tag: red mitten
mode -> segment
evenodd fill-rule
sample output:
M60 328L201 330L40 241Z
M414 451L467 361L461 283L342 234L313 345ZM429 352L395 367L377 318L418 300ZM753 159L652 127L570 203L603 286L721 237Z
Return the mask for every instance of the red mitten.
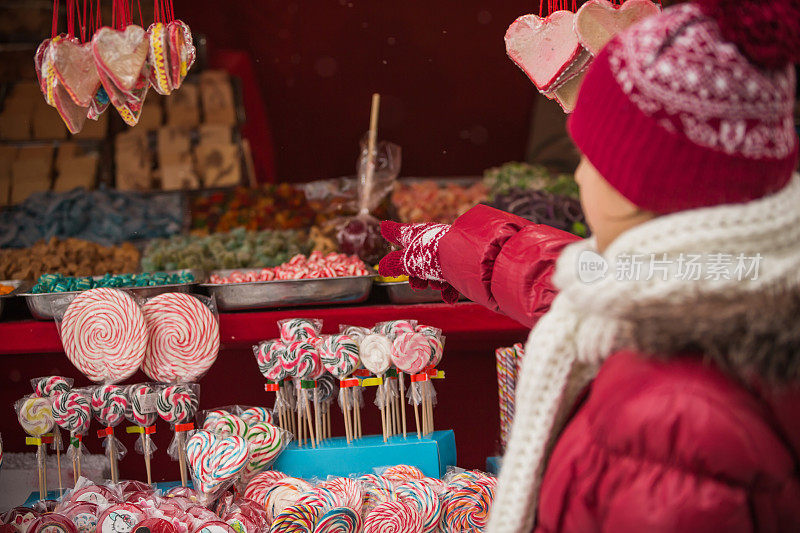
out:
M379 273L385 277L394 277L408 274L411 287L415 289L423 289L429 287L441 291L443 299L450 304L458 300L458 293L444 278L438 254L439 240L450 230L451 226L443 224L401 224L390 221L383 221L381 225L381 233L386 240L403 247L403 249L391 252L379 262Z

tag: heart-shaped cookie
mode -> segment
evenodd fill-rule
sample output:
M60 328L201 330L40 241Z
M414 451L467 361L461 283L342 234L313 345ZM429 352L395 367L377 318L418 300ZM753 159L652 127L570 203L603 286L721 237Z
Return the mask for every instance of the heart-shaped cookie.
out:
M87 118L97 121L100 115L108 108L110 101L107 93L101 85L93 99L88 111Z
M140 26L130 25L123 31L119 31L106 27L101 28L94 36L92 40L92 48L96 61L97 69L102 72L123 92L130 92L138 80L143 67L146 61L149 48L149 43L146 33ZM111 93L106 85L106 90Z
M575 32L582 46L596 56L607 43L617 34L637 22L660 12L659 6L650 0L628 0L620 6L612 4L609 0L588 0L577 12L575 18Z
M169 46L169 63L171 82L173 90L177 90L181 85L189 70L194 62L196 53L191 32L188 26L183 22L179 20L171 21L167 26Z
M206 430L198 430L188 441L186 445L186 453L195 483L195 488L204 493L211 493L227 481L233 478L247 465L249 458L249 449L245 439L237 435L221 436Z
M583 50L574 31L574 13L567 11L557 11L545 18L530 14L520 17L509 26L505 36L506 49L509 56L528 76L540 91L547 91L559 78Z
M162 23L158 22L153 24L148 28L149 44L149 62L152 67L149 81L154 90L160 94L165 95L169 95L172 91L172 86L170 81L169 58L169 50L167 26Z
M89 106L100 85L100 80L95 63L91 43L82 44L74 40L64 39L51 44L51 54L54 70L61 84L78 106L85 107Z
M76 134L80 132L87 118L88 108L76 105L72 98L64 88L60 81L57 79L53 85L52 94L54 105L68 129L72 134Z
M34 63L40 88L48 105L55 106L53 95L53 90L55 82L57 78L53 65L51 50L54 43L67 37L64 33L51 39L47 39L40 44L34 57Z

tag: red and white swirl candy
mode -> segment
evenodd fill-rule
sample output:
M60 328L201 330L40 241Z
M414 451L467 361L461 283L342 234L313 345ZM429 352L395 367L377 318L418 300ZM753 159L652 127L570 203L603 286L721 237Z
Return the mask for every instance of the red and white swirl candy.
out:
M128 400L128 408L126 412L126 418L131 422L141 427L148 427L153 425L158 417L157 411L150 409L150 402L157 401L158 392L154 386L146 384L136 384L128 386L125 389Z
M247 485L245 491L245 497L258 503L259 505L264 506L267 494L270 488L279 480L288 477L284 473L272 470L268 470L257 474Z
M394 339L402 333L415 332L417 321L413 320L395 320L393 321L389 321L377 324L374 329L376 334L377 333L385 335L391 339Z
M392 361L399 370L412 374L418 373L425 369L433 360L433 349L427 337L420 333L413 333L409 332L400 334L394 341L391 355Z
M318 320L299 318L289 319L280 321L279 325L281 340L288 343L310 339L318 336L321 330L322 323Z
M432 533L436 531L439 525L443 509L442 504L437 494L429 485L422 481L407 481L395 487L395 493L397 500L412 506L416 508L418 512L422 517L423 523L422 533Z
M353 509L360 510L363 504L364 494L362 485L356 480L344 477L339 477L327 480L324 484L324 487L332 492L336 495L339 506L344 506Z
M416 508L399 501L390 501L379 504L372 509L367 516L364 522L364 533L421 533L423 526L423 518Z
M58 426L74 435L84 435L88 430L92 416L90 401L86 394L76 391L71 391L59 395L54 399L52 407L52 412L55 422Z
M197 396L193 387L186 385L179 384L165 387L160 391L156 404L158 415L164 420L172 424L179 424L187 421L194 417L197 411L199 402Z
M71 380L60 376L51 376L39 378L34 380L34 389L37 396L49 398L71 390Z
M321 364L319 354L315 345L307 341L298 341L290 343L286 352L290 357L284 360L285 365L284 368L289 376L295 377L299 379L309 379L319 368Z
M326 337L319 347L320 358L325 369L335 377L339 379L343 379L352 374L355 369L358 365L360 360L358 343L349 336L341 334L336 334Z
M78 294L65 311L60 329L61 340L68 358L89 379L96 382L105 381L115 382L124 380L136 371L144 359L147 346L148 334L144 316L138 305L131 296L120 290L108 288L94 288Z
M209 308L193 296L182 293L166 293L155 297L147 302L142 309L149 334L146 356L141 369L153 380L165 382L180 380L185 381L195 381L211 367L217 358L220 342L218 321Z
M128 401L125 391L122 387L114 385L97 386L92 392L91 405L94 417L102 424L106 426L115 426L121 422L125 417Z

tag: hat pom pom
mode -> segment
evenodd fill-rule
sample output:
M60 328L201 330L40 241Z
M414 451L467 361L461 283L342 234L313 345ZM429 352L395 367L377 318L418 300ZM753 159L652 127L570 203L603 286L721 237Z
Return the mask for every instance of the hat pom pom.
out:
M741 53L757 66L767 69L780 69L791 63L800 63L800 0L702 0L699 4L705 13L717 21L723 37L737 46Z

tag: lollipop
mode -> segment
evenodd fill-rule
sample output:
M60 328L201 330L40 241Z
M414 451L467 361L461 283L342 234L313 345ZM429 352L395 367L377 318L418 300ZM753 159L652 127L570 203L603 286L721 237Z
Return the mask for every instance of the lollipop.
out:
M289 319L279 322L280 335L282 340L288 343L296 341L311 339L318 336L322 325L321 321L309 319L295 318L297 319Z
M415 508L407 504L397 501L389 501L378 505L370 511L364 522L364 533L422 533L423 521L422 516L417 512Z
M364 490L364 494L362 508L362 514L367 515L372 508L381 503L394 500L394 490L391 481L384 477L371 474L367 474L359 478Z
M277 352L272 349L275 344L281 341L273 340L263 341L257 345L253 346L253 350L260 372L266 377L275 365L280 363L277 356Z
M288 477L281 472L269 470L258 474L247 484L245 491L245 497L258 503L263 506L265 501L266 495L269 489L279 480Z
M262 373L266 379L276 382L283 380L288 375L283 365L283 361L289 357L287 345L280 341L274 341L269 347L268 366L267 371Z
M271 412L267 409L263 407L250 407L241 413L240 417L246 424L251 425L260 422L273 423L273 418Z
M86 395L76 391L70 391L58 396L53 400L52 409L52 414L56 424L73 435L78 434L85 434L89 427L91 419L91 408L89 399Z
M153 412L148 404L152 398L157 397L158 391L152 386L148 384L135 384L127 387L125 389L128 400L128 409L126 412L126 418L131 422L141 427L148 427L154 424L158 416L157 412Z
M432 360L430 363L430 367L436 367L441 361L443 357L444 343L444 337L434 337L426 335L428 341L431 346L433 353Z
M317 371L320 360L319 354L316 347L309 342L303 341L297 341L289 344L288 349L282 352L283 357L282 362L284 368L288 376L296 377L300 379L306 379L313 373Z
M116 289L106 288L94 288L78 294L65 311L60 330L62 343L69 359L78 369L92 381L121 381L133 374L143 361L147 344L147 330L142 312L133 298L126 293Z
M310 533L316 530L314 528L319 517L322 512L322 508L300 503L287 507L276 517L270 529L270 533Z
M398 501L414 506L423 518L423 533L433 533L438 528L442 511L442 506L438 496L432 488L422 481L407 481L395 487L395 494Z
M423 472L419 468L408 465L398 465L388 468L384 471L383 476L391 481L398 482L403 482L413 480L420 480L425 477Z
M385 335L391 339L395 338L401 334L415 331L417 322L416 321L402 320L395 320L393 321L389 321L378 324L375 328L375 332Z
M67 517L60 514L50 513L38 518L29 525L27 532L32 533L78 533L78 530L74 523Z
M325 487L337 495L337 501L341 501L341 505L360 511L363 503L363 490L361 484L357 481L350 478L341 477L329 480L325 483Z
M18 421L26 433L35 437L39 437L49 432L54 427L54 420L50 402L45 398L30 396L22 401L18 413Z
M319 349L321 361L327 371L335 377L339 379L343 379L352 374L359 362L359 346L350 336L339 334L328 336L321 344Z
M338 388L337 381L331 374L324 374L317 379L317 389L319 393L319 400L322 402L326 402L332 399L336 393Z
M143 306L142 310L149 334L147 353L142 365L142 370L152 379L165 382L178 380L195 381L204 374L216 360L219 349L219 323L208 307L195 297L184 293L165 293L151 299Z
M35 379L33 384L36 395L42 397L49 397L58 395L71 390L71 383L66 378L59 376L52 376Z
M482 531L487 524L490 509L494 496L494 487L484 483L473 482L452 494L445 504L443 519L444 523L450 531Z
M359 342L367 335L371 333L371 329L358 326L340 326L340 332L345 335L347 335L358 342Z
M69 505L59 510L59 512L70 519L77 528L79 533L95 533L97 524L98 515L97 504L89 502L77 502Z
M210 426L206 428L204 423L204 428L216 433L224 435L232 434L245 438L248 432L248 425L239 417L230 413L219 415Z
M259 422L250 426L247 436L247 440L250 446L250 461L245 470L245 477L257 472L270 464L278 455L282 450L282 446L283 442L281 430L277 427L265 422Z
M142 521L145 517L141 509L133 504L125 503L122 503L113 505L105 510L98 519L97 533L111 533L132 531L137 524Z
M320 509L339 506L339 502L342 498L329 489L321 486L317 486L302 494L297 500L296 505L309 505Z
M98 421L107 426L115 426L124 419L128 402L123 388L115 385L103 385L95 388L92 394L91 405L93 414Z
M361 360L365 368L376 375L381 375L385 373L391 365L392 342L386 336L379 334L369 334L362 339L360 346L360 352Z
M313 531L316 533L357 533L361 531L362 527L362 518L359 512L348 507L335 507L326 511L320 518Z
M394 340L392 348L391 357L392 361L398 369L411 374L415 374L420 372L428 366L433 359L433 350L426 336L420 333L415 333L402 333Z
M247 443L243 438L236 435L219 436L205 430L198 430L188 441L186 447L187 458L194 474L195 482L195 488L204 493L209 493L217 489L226 481L233 478L246 466L249 456Z
M196 394L192 387L185 385L172 385L162 389L158 397L156 405L159 416L164 420L172 424L177 424L182 423L194 417L197 411L198 405L198 399Z
M220 417L231 414L227 411L222 409L205 411L205 418L203 424L203 429L213 431L216 424Z
M312 486L303 480L296 478L287 477L277 481L267 491L264 501L264 505L270 520L274 520L285 508L295 504L302 493L310 490Z

